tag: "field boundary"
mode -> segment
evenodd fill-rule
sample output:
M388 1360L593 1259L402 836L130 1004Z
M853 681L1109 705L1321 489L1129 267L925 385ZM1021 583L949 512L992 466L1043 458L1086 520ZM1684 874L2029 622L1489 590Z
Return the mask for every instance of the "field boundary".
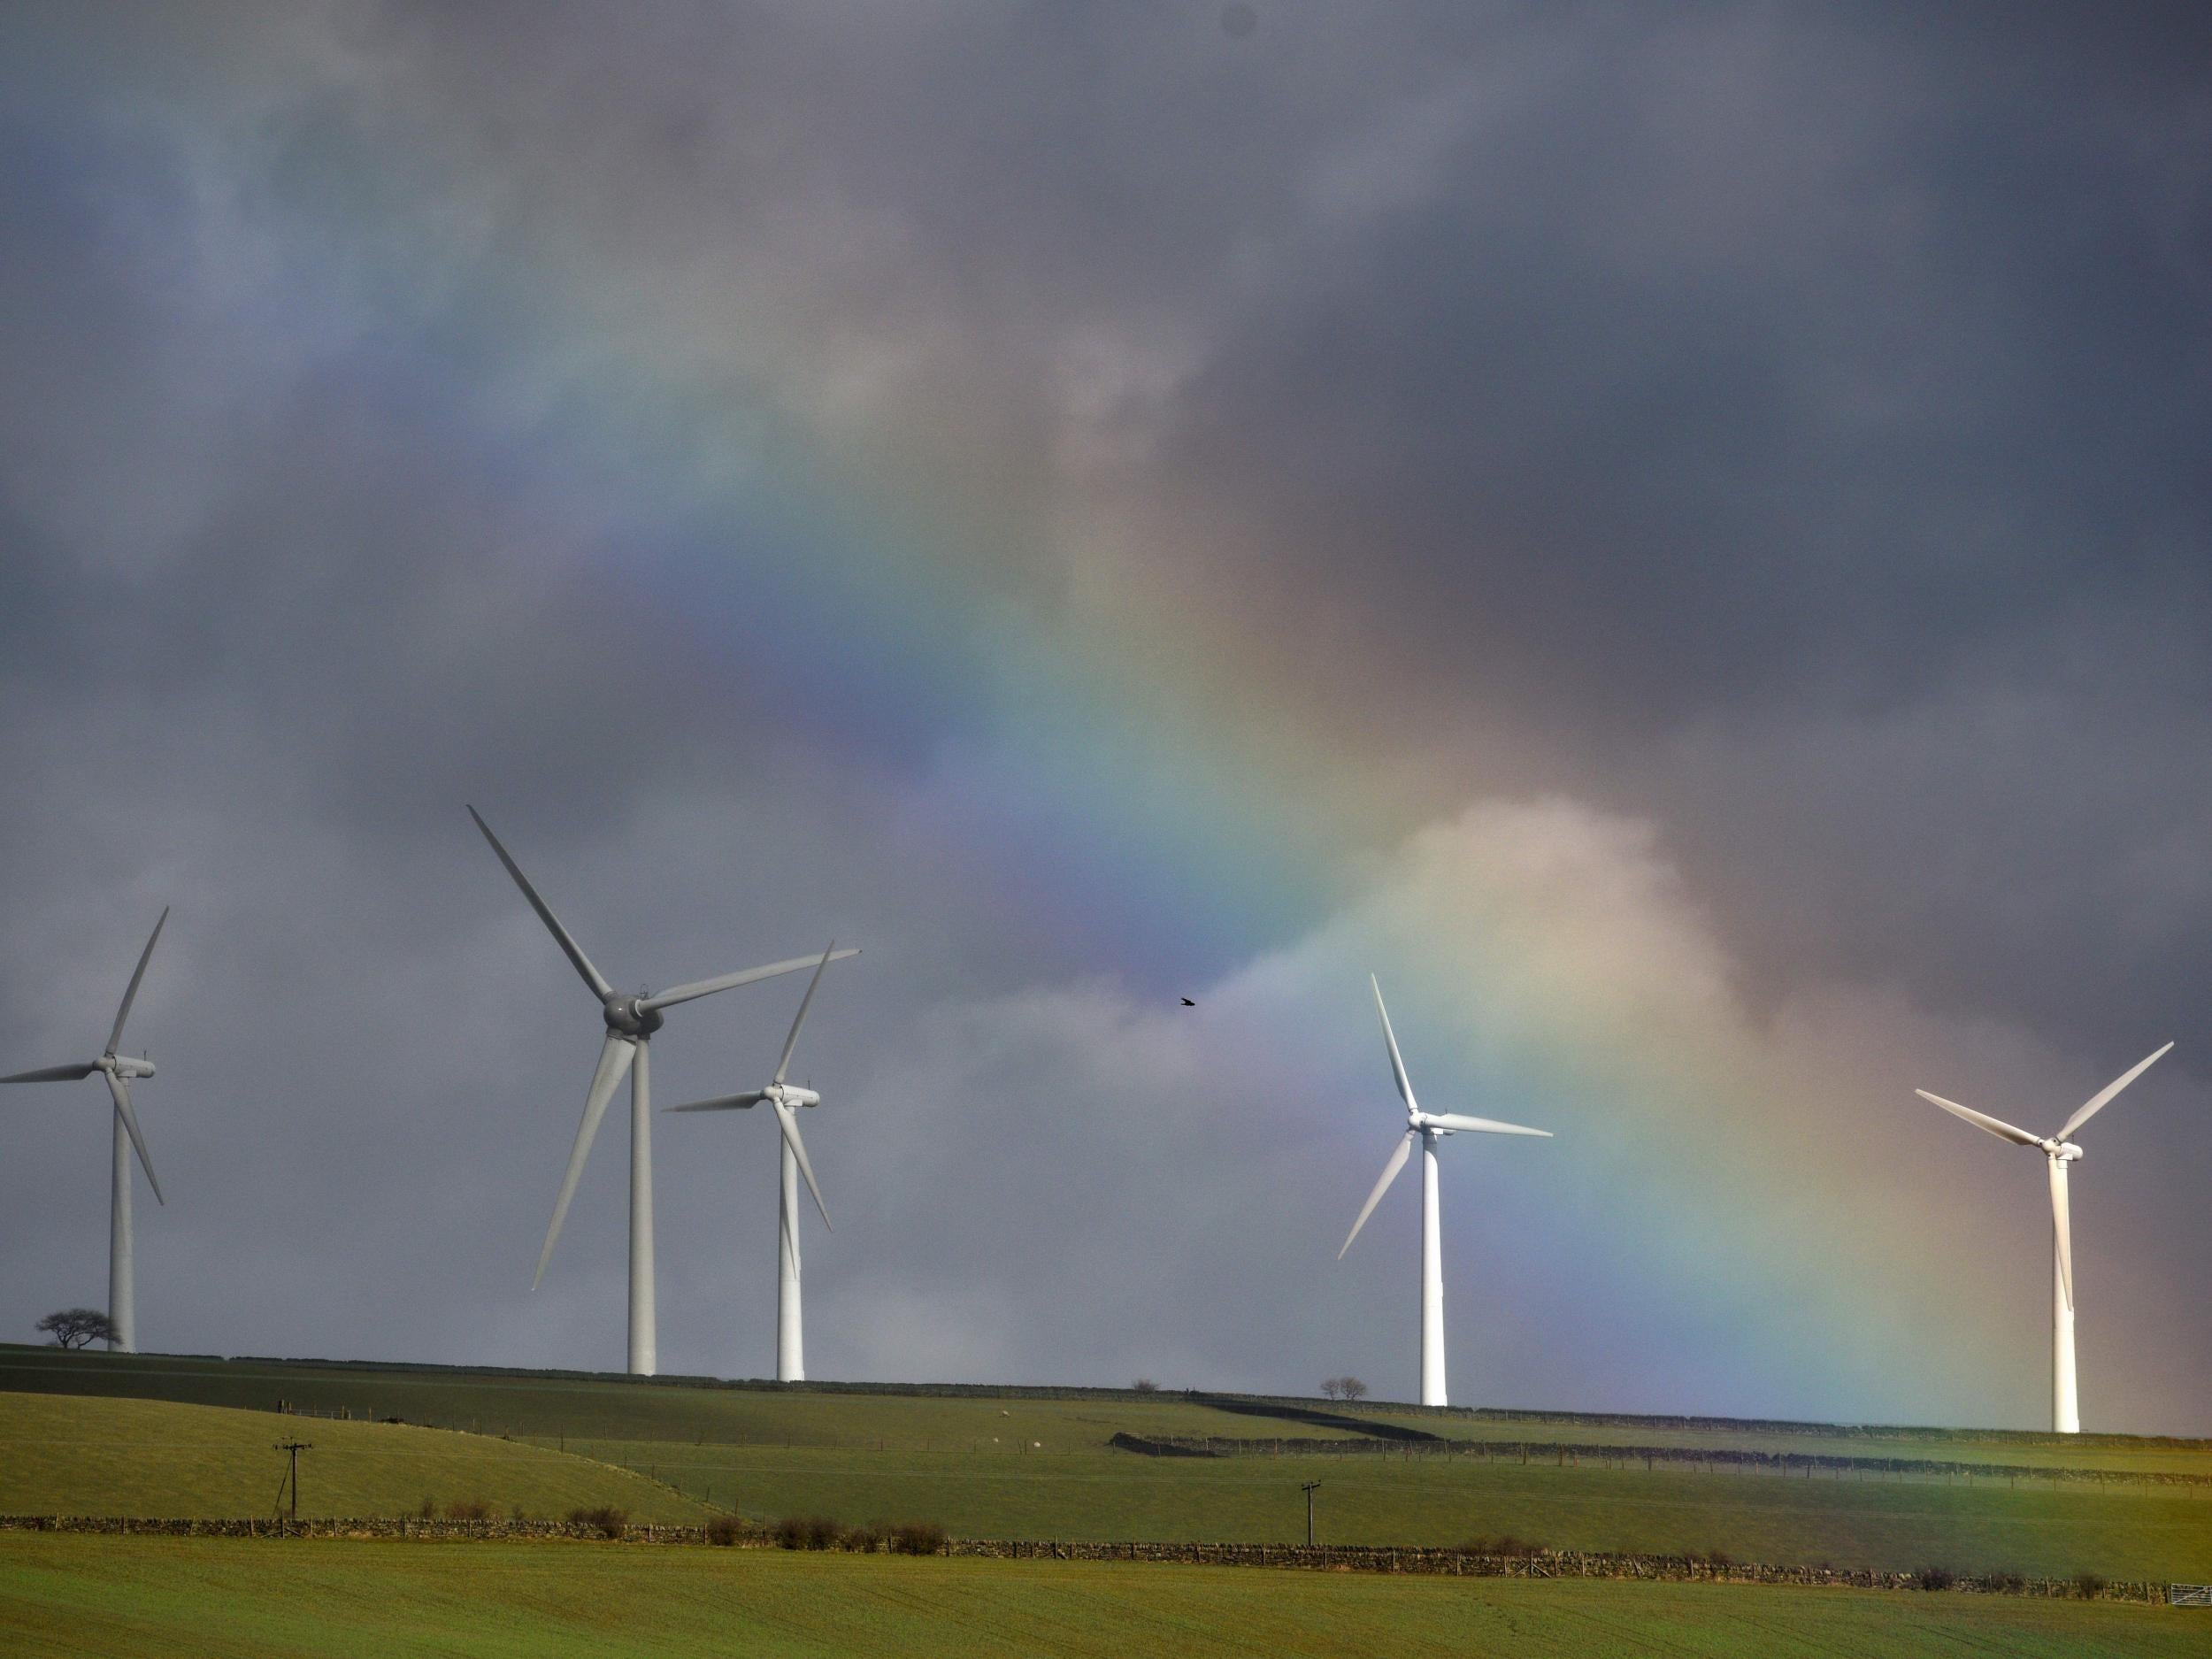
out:
M1934 1583L1920 1573L1778 1565L1695 1556L1537 1549L1502 1555L1466 1549L1412 1547L969 1539L951 1538L931 1554L956 1558L1110 1562L1436 1576L1696 1582L1975 1594L2167 1605L2175 1586L2164 1580L2052 1579L2010 1575L1943 1575ZM235 1519L0 1515L0 1532L228 1539L391 1540L436 1542L562 1540L580 1542L702 1546L714 1543L756 1549L780 1548L773 1528L726 1519L708 1525L641 1524L614 1527L587 1522L419 1519L412 1517Z
M2212 1488L2212 1475L2166 1471L2086 1469L2055 1465L1970 1463L1949 1460L1767 1451L1749 1448L1568 1442L1379 1438L1141 1436L1118 1431L1106 1444L1114 1449L1157 1457L1347 1456L1440 1457L1504 1462L1554 1461L1560 1466L1613 1466L1641 1461L1647 1471L1659 1463L1748 1469L1784 1475L1875 1473L1916 1479L1956 1478L1990 1482L2100 1485L2120 1482L2201 1491Z

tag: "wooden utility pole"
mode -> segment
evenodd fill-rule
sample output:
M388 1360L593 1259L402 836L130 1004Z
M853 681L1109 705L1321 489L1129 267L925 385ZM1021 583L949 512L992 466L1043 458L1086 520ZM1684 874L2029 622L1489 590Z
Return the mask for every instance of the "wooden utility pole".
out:
M312 1443L292 1441L275 1443L274 1449L287 1452L289 1455L288 1479L290 1497L290 1519L296 1522L298 1508L297 1461L300 1451L312 1449ZM284 1495L280 1488L280 1499Z
M1310 1548L1313 1544L1313 1493L1322 1482L1317 1480L1301 1484L1306 1499L1306 1544Z

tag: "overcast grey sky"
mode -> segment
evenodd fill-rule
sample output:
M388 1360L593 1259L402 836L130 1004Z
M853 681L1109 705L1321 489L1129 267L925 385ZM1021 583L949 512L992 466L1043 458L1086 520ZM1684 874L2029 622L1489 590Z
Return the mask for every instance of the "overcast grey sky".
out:
M128 1033L161 1067L138 1095L168 1206L139 1187L141 1341L152 1348L619 1366L625 1135L611 1115L542 1289L527 1285L599 1038L596 1013L465 818L475 802L616 984L657 985L841 942L797 1065L826 1096L806 1132L839 1231L806 1235L813 1374L1305 1389L1341 1371L1413 1393L1417 1187L1394 1193L1343 1263L1333 1255L1395 1132L1364 976L1382 974L1425 1101L1556 1128L1555 1142L1448 1145L1443 1195L1455 1401L2035 1424L2047 1413L2048 1218L2033 1164L1913 1100L1920 1084L2042 1129L2159 1042L2179 1046L2093 1125L2075 1185L2086 1425L2208 1432L2206 949L2210 940L2212 30L2200 10L1256 5L1246 33L1213 5L403 5L12 6L0 20L0 1070L91 1056L153 916L175 907ZM758 1375L772 1366L773 1126L735 1115L657 1121L663 1369ZM107 1106L93 1082L0 1099L0 1336L104 1288ZM790 979L674 1010L653 1055L663 1102L764 1081L801 988Z

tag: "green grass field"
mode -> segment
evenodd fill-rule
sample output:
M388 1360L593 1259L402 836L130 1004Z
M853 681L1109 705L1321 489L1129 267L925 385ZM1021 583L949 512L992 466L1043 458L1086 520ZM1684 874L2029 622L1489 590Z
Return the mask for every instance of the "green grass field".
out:
M2058 1448L1978 1436L1888 1442L1747 1427L1666 1431L1647 1425L1531 1424L1378 1408L1357 1415L1467 1438L1580 1439L1593 1450L1579 1463L1434 1455L1156 1459L1109 1448L1115 1432L1251 1438L1330 1432L1171 1395L1025 1399L695 1386L672 1381L91 1355L0 1348L0 1384L112 1397L150 1394L244 1407L257 1447L280 1425L310 1439L364 1424L266 1415L276 1402L450 1425L626 1467L704 1503L759 1519L818 1512L849 1523L925 1519L966 1536L1289 1542L1303 1535L1302 1479L1319 1479L1319 1537L1330 1542L1445 1546L1507 1532L1554 1547L1669 1553L1720 1550L1738 1559L1863 1567L2212 1580L2212 1492L2124 1481L2047 1485L1753 1473L1606 1460L1607 1438L1788 1447L1995 1461L2001 1452L2081 1466L2091 1457L2212 1470L2212 1452L2111 1438ZM42 1488L80 1512L109 1506L134 1514L246 1513L240 1492L180 1482L153 1492L120 1483L73 1490L58 1467ZM483 1491L498 1511L551 1509L534 1492ZM408 1509L420 1498L401 1468L378 1491ZM681 1518L639 1498L625 1503L644 1518Z
M726 1388L603 1376L397 1369L76 1352L0 1344L0 1390L159 1399L269 1410L281 1399L312 1411L349 1410L356 1418L391 1417L488 1434L730 1441L899 1449L1011 1449L1028 1441L1102 1447L1115 1432L1169 1435L1243 1435L1274 1432L1325 1432L1295 1425L1275 1425L1185 1402L1179 1395L1100 1401L1007 1399Z
M1956 1571L2011 1571L2034 1576L2212 1579L2212 1501L2133 1487L2019 1492L1922 1481L1869 1482L1818 1479L1380 1457L1155 1459L1102 1450L995 1455L570 1440L590 1456L644 1468L753 1519L816 1511L849 1522L927 1517L964 1536L1292 1542L1304 1537L1303 1480L1319 1480L1317 1535L1322 1542L1448 1546L1502 1532L1561 1548L1672 1554L1719 1549L1737 1560L1906 1570L1938 1563Z
M280 1398L312 1410L349 1409L355 1417L392 1417L483 1433L933 1451L1017 1449L1037 1440L1054 1452L1103 1445L1117 1430L1141 1435L1341 1438L1362 1431L1261 1417L1168 1394L1064 1399L938 1396L697 1386L687 1380L638 1381L616 1376L390 1368L324 1363L81 1353L0 1343L0 1390L133 1396L268 1409ZM1458 1442L1561 1441L1602 1450L1623 1445L1796 1452L1816 1455L2212 1474L2212 1448L2094 1434L2055 1445L2050 1437L1961 1432L1956 1437L1840 1435L1747 1425L1675 1427L1621 1422L1524 1421L1409 1409L1385 1402L1346 1407L1315 1400L1303 1404L1366 1425L1413 1429Z
M302 1458L302 1515L355 1517L412 1515L426 1496L437 1506L480 1498L503 1517L518 1507L534 1517L558 1517L577 1507L620 1506L641 1521L698 1521L703 1507L627 1471L541 1448L445 1431L370 1423L302 1420L267 1413L147 1401L0 1394L0 1512L43 1515L120 1515L157 1517L239 1517L272 1515L287 1460L273 1443L294 1437L314 1445Z
M2084 1435L2058 1444L2051 1435L1962 1432L1953 1435L1870 1432L1851 1435L1823 1433L1816 1427L1789 1432L1755 1425L1675 1427L1632 1423L1596 1423L1445 1417L1417 1411L1394 1411L1386 1406L1348 1409L1378 1424L1417 1429L1458 1441L1555 1441L1601 1449L1617 1446L1675 1447L1689 1451L1740 1449L1822 1456L1962 1462L1978 1464L2052 1465L2093 1470L2212 1474L2212 1448L2128 1436Z
M2003 1597L1590 1581L1457 1580L1166 1566L922 1559L560 1543L420 1544L110 1538L0 1533L0 1650L28 1659L139 1659L185 1651L231 1659L468 1655L472 1658L846 1655L1311 1655L1378 1653L1533 1659L1620 1659L1632 1655L1784 1659L1871 1653L1899 1659L1974 1653L2071 1659L2180 1659L2206 1653L2212 1616L2177 1609Z

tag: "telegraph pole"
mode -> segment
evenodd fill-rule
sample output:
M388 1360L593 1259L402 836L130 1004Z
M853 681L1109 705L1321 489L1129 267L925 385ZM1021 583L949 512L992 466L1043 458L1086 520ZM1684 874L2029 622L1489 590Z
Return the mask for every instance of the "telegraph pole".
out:
M290 1495L290 1520L296 1522L298 1504L297 1461L299 1452L312 1448L312 1444L292 1440L275 1444L273 1448L287 1452L289 1455L289 1467L288 1478Z
M1313 1544L1313 1493L1322 1482L1316 1480L1301 1484L1306 1499L1306 1544L1310 1548Z

